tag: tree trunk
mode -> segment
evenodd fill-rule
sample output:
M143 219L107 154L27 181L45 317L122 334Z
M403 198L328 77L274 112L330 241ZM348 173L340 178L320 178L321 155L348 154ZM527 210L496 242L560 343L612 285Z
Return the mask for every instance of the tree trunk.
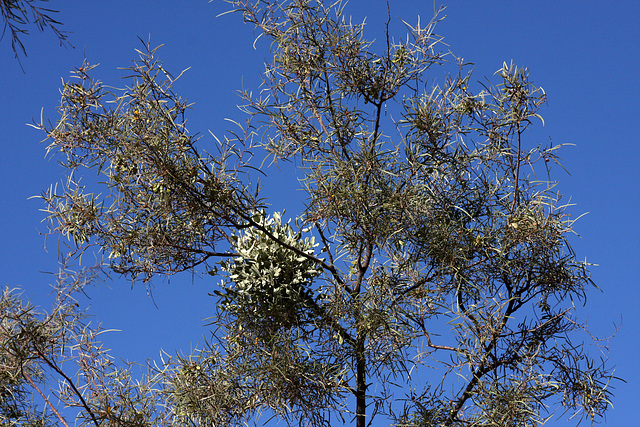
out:
M365 352L364 337L358 337L356 347L356 427L366 427L366 365Z

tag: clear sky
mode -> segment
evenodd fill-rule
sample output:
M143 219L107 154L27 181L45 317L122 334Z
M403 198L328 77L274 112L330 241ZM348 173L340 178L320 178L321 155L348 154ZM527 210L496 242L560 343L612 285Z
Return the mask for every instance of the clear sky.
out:
M574 214L588 213L576 223L577 236L571 241L578 256L599 265L592 269L594 282L602 289L590 291L586 307L577 311L596 335L605 336L620 328L610 344L610 355L618 375L628 383L616 383L615 409L610 411L605 424L613 426L630 425L637 416L640 351L640 271L638 163L640 156L639 108L640 30L640 1L445 1L447 18L437 28L455 54L475 63L475 80L491 75L507 60L528 68L534 81L545 89L549 103L542 110L546 125L533 134L543 142L575 144L560 151L569 174L556 170L560 190L574 204ZM212 141L207 130L221 135L228 126L227 117L242 119L235 91L243 86L256 89L269 45L264 41L253 50L254 31L236 15L216 16L228 7L221 1L86 1L64 2L52 0L48 5L57 10L74 48L61 48L51 32L40 33L35 29L23 39L29 57L21 59L24 71L13 57L8 36L0 42L0 195L0 246L1 286L21 287L37 303L48 304L51 278L42 272L57 270L56 241L49 241L47 253L44 248L42 204L36 199L28 199L62 178L62 171L54 161L45 159L44 135L26 125L43 112L45 119L55 120L62 78L68 78L70 69L80 66L84 58L101 64L94 74L108 85L118 86L124 73L116 68L129 66L141 44L137 37L151 40L152 45L165 44L158 52L167 69L177 72L191 66L179 83L176 90L195 104L189 115L189 130L203 134L203 142ZM154 282L155 307L143 286L132 286L124 280L112 280L89 291L91 312L105 327L122 330L104 336L115 356L138 361L158 357L160 351L188 350L205 332L202 319L211 314L216 300L205 295L214 289L218 279L184 276ZM432 1L391 0L392 36L404 37L401 19L414 24L418 15L429 21L435 8ZM384 0L353 0L346 7L356 22L367 16L367 34L378 38L387 13ZM279 192L273 200L276 211L285 205L295 208L295 178L278 182Z

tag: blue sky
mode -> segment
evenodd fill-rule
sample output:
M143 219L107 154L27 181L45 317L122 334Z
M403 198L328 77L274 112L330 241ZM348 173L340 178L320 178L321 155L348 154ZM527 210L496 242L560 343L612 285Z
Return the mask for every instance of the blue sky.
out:
M637 416L638 368L640 345L639 221L640 201L637 180L640 139L639 131L640 3L635 1L598 2L594 1L445 1L447 18L436 28L454 53L475 64L475 80L491 75L507 60L528 68L534 81L546 90L549 101L541 111L546 123L532 137L574 145L561 150L563 164L571 174L556 170L560 190L574 204L574 214L588 213L575 224L578 235L571 242L579 257L599 265L592 270L595 283L603 290L589 292L587 306L578 312L596 335L605 336L620 328L610 344L610 357L627 384L616 383L615 409L607 415L606 425L626 425ZM257 87L264 59L268 59L268 43L263 41L255 51L252 46L256 34L236 15L216 16L228 7L220 0L182 2L159 0L118 2L50 2L76 48L61 48L52 33L33 31L23 39L29 57L21 59L25 73L13 56L7 36L0 43L0 163L2 204L0 223L1 286L21 287L34 302L48 304L50 277L42 273L57 269L56 242L51 239L45 252L41 206L37 199L28 199L62 178L62 171L54 161L45 158L44 135L25 125L42 114L54 121L62 78L67 78L71 69L81 65L84 58L101 64L94 74L107 84L118 86L124 73L116 68L128 66L136 56L134 49L141 47L138 37L151 40L152 45L164 44L159 53L167 69L177 72L192 67L177 84L177 92L195 103L187 127L209 139L208 130L221 135L229 127L224 118L241 119L235 89ZM184 276L155 281L154 293L155 307L144 288L119 279L105 283L89 291L91 312L105 327L123 330L104 336L115 356L137 361L158 357L161 348L171 353L180 348L187 353L205 331L202 320L214 310L215 300L205 295L213 290L218 279ZM433 16L433 1L391 1L392 35L404 37L401 19L414 24L419 14L424 22ZM357 22L367 16L367 34L377 37L386 18L386 4L380 0L359 0L348 3L347 10ZM274 194L274 209L286 204L295 207L295 179L278 181L279 194Z

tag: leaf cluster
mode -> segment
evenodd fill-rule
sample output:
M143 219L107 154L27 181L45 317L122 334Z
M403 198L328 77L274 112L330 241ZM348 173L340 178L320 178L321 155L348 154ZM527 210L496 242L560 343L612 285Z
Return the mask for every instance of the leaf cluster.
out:
M63 157L61 162L70 172L61 192L53 186L41 196L46 203L52 230L70 238L73 251L80 255L88 246L99 245L117 272L145 279L160 273L170 274L192 268L225 251L228 238L228 228L242 227L249 210L260 206L260 202L241 180L237 173L246 166L243 157L251 154L227 141L219 143L217 156L200 151L196 144L198 138L188 134L185 115L189 105L171 90L177 77L171 76L154 57L154 50L140 51L140 61L129 68L132 85L119 93L113 93L100 82L92 79L89 74L94 67L86 63L74 72L75 82L65 83L59 110L61 118L55 126L35 125L46 131L53 141L48 148L49 152L59 152ZM103 193L87 192L85 184L75 177L77 170L92 169L98 174L97 183L105 188Z
M33 22L41 32L48 28L53 32L58 39L61 46L66 44L69 45L66 32L61 30L62 23L53 18L52 14L58 13L55 10L38 5L49 0L2 0L0 3L0 13L3 24L3 31L0 40L2 39L8 30L11 37L11 46L17 60L20 52L26 57L26 50L24 45L21 40L22 36L27 35L30 31L25 27Z
M221 270L225 272L233 286L216 292L221 298L221 309L232 313L240 320L258 330L262 329L265 333L303 321L308 309L308 301L312 299L312 281L322 273L322 268L311 259L300 255L273 240L270 235L308 255L314 255L315 242L313 237L303 239L300 232L294 232L290 224L282 224L280 215L276 213L270 219L262 212L255 215L254 220L269 231L269 235L260 230L247 229L242 235L234 235L232 245L240 256L231 260L221 262Z

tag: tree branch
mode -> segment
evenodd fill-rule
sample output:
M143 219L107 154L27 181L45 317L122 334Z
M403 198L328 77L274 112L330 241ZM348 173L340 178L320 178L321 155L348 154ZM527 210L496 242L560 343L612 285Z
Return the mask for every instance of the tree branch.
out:
M21 369L22 376L28 381L31 385L40 395L63 425L66 427L70 427L65 420L56 409L49 400L37 386L33 381L28 374Z
M77 388L73 382L56 364L49 360L49 358L43 354L37 346L38 345L34 345L33 347L38 356L52 369L59 375L65 379L76 395L80 399L81 404L90 416L92 420L96 427L100 427L94 413L88 405L81 393Z

